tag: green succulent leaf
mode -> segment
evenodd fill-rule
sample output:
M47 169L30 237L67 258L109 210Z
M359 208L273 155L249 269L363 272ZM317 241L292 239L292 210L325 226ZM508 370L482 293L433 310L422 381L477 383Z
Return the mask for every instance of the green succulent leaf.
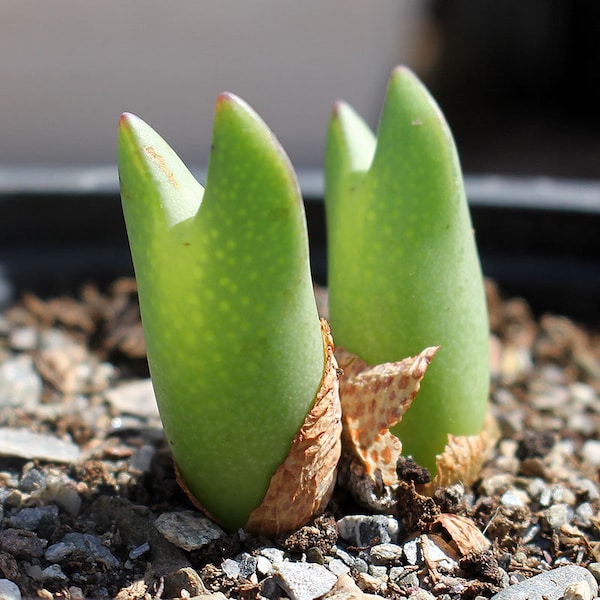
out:
M299 188L289 160L268 128L250 107L231 93L217 97L212 146L205 191L163 139L139 118L124 113L119 126L119 165L123 208L135 268L150 369L163 424L182 478L193 497L230 530L244 526L252 510L261 502L275 469L283 462L319 388L324 368L324 347L310 277L306 224Z
M373 365L415 355L425 346L441 346L424 380L417 400L393 431L402 441L405 454L411 454L417 461L435 471L435 456L443 451L449 435L475 435L480 432L486 411L488 390L488 323L482 276L455 145L441 111L424 86L409 69L398 67L391 76L376 140L365 124L349 106L341 103L335 106L328 133L325 169L329 264L328 268L331 327L336 343Z

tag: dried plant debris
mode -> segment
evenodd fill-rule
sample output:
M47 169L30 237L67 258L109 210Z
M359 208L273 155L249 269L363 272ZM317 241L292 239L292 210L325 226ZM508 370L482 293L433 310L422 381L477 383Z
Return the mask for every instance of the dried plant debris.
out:
M402 451L401 441L388 430L398 423L417 395L423 378L430 363L435 355L437 347L427 348L417 355L397 362L368 366L356 356L342 349L335 350L338 363L343 372L340 381L340 395L342 403L344 443L347 451L354 454L360 461L367 475L374 480L380 479L385 485L391 486L396 484L398 480L396 466Z
M400 598L452 600L492 596L506 588L516 595L526 582L538 587L549 583L532 577L548 574L557 598L591 598L594 577L600 578L600 336L563 317L546 316L536 321L524 300L504 300L489 284L493 347L491 412L498 425L500 438L477 479L442 487L429 495L422 494L429 473L403 458L393 465L400 480L393 491L379 476L373 480L358 453L345 454L339 466L339 481L353 469L363 475L363 489L378 495L379 509L360 507L345 487L338 484L324 514L282 537L259 538L244 530L228 535L196 512L177 484L170 452L161 430L144 364L134 282L124 279L103 293L88 285L79 297L44 300L30 295L0 316L0 448L6 439L12 445L0 457L0 591L15 598L117 598L121 600L196 597L268 600L319 595L335 599ZM57 445L74 451L59 460L53 450Z

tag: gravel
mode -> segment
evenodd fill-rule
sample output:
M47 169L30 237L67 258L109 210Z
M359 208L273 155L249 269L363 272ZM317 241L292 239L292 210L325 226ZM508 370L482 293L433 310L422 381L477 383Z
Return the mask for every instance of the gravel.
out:
M273 539L256 538L241 530L230 535L195 510L177 485L168 446L164 438L148 374L134 283L123 279L104 294L89 285L78 296L45 300L29 295L0 315L0 599L39 598L116 598L120 600L179 598L307 599L366 600L379 597L424 600L554 598L589 600L596 596L600 570L600 442L600 336L563 317L548 314L535 319L522 299L503 300L490 283L492 370L491 408L503 435L477 483L468 488L458 485L437 492L433 498L422 498L410 483L403 483L387 514L371 514L359 508L343 488L337 489L326 513L292 534Z

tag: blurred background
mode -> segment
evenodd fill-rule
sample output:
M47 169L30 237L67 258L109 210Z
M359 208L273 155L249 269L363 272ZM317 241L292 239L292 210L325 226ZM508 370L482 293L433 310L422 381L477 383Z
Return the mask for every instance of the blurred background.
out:
M45 276L56 290L85 276L108 277L131 270L120 212L116 166L116 128L122 111L135 112L159 131L188 164L202 170L208 159L215 97L224 89L246 99L275 132L299 172L307 206L315 277L326 281L321 169L325 132L333 101L346 99L375 129L389 74L396 64L410 65L434 94L453 130L467 177L467 189L485 273L498 279L510 293L534 294L532 284L556 299L557 311L570 296L584 309L592 305L600 322L600 220L600 4L595 0L477 0L378 0L375 4L357 0L252 0L139 0L74 3L70 1L4 0L0 5L0 273L18 291ZM57 258L63 262L59 276L51 269Z
M497 3L492 0L378 0L376 4L355 0L306 0L300 3L281 0L177 0L168 3L158 0L106 0L96 3L75 3L68 1L4 0L0 6L0 165L91 165L115 163L115 127L120 112L134 111L160 131L189 163L205 165L209 150L214 100L220 91L233 91L247 100L272 127L298 168L321 166L324 134L331 104L339 97L348 101L375 127L389 71L399 62L411 66L435 94L453 128L466 171L597 177L600 158L600 43L600 4L594 0L506 0Z

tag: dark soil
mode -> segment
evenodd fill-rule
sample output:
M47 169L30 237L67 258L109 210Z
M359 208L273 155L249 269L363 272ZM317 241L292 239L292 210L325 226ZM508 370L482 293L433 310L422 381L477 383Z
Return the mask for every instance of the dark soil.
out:
M438 491L431 499L419 495L414 488L428 476L419 466L406 460L398 467L403 477L393 515L400 524L400 537L394 542L402 548L409 540L426 536L459 565L448 572L426 557L413 566L406 557L387 564L376 563L372 549L383 541L374 536L367 546L358 547L340 536L336 522L344 516L364 513L341 488L336 491L325 515L288 536L273 540L257 539L242 532L222 537L199 549L188 551L167 541L154 527L154 519L164 513L194 509L177 485L169 452L155 414L141 406L123 414L109 396L122 383L148 378L135 286L131 280L120 280L106 294L89 285L78 296L44 300L29 294L0 317L0 367L28 363L41 386L34 396L16 386L4 394L0 377L0 446L7 431L24 429L76 444L80 453L77 461L62 463L31 447L31 458L9 450L0 455L0 577L17 583L24 597L57 598L171 598L221 592L232 598L281 598L284 590L266 583L271 577L258 569L235 577L222 566L225 559L258 556L263 548L280 549L288 559L330 566L332 557L344 557L350 575L362 591L393 599L407 597L420 587L443 599L489 597L507 585L563 564L574 563L593 569L600 560L600 357L600 336L564 317L547 315L535 319L523 299L502 300L491 282L488 287L492 332L492 408L502 436L476 484L467 489L459 485ZM73 534L90 534L89 544L61 554L62 545ZM466 543L447 521L448 513L466 518ZM491 543L473 535L472 525Z

